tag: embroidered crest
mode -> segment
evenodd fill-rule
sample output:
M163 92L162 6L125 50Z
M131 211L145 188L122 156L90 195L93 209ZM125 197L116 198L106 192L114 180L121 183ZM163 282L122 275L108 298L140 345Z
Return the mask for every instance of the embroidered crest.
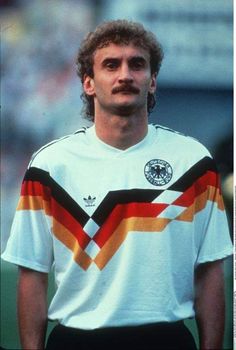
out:
M147 180L152 184L156 186L163 186L169 182L170 182L171 178L172 178L173 172L172 168L169 163L164 160L158 159L154 159L150 161L145 165L144 169L144 173Z

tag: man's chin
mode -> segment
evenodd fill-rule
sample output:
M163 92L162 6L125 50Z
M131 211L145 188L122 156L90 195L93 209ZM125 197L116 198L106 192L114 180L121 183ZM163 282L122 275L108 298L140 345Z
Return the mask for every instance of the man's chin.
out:
M122 117L127 117L133 114L138 110L141 108L136 105L138 104L124 103L122 104L120 104L113 106L113 113L117 115L124 116Z
M123 117L129 117L129 116L134 114L136 110L133 106L119 106L119 108L117 108L115 114Z

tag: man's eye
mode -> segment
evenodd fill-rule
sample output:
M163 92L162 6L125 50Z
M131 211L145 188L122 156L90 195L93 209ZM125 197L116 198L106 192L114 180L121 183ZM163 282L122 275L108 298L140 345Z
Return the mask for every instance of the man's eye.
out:
M140 61L134 61L136 62L132 62L132 68L135 69L142 69L144 66L144 62Z
M118 65L116 64L118 63L113 62L109 62L106 64L106 68L110 70L116 69Z

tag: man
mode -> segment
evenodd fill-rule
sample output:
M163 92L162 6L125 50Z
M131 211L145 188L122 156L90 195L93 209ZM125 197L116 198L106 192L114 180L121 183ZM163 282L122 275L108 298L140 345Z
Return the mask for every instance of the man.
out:
M218 177L214 163L208 151L197 141L160 126L148 125L148 115L155 103L156 78L160 68L163 56L161 47L153 34L145 30L142 25L124 20L118 20L101 24L83 41L78 56L78 74L83 84L86 113L94 122L93 126L47 145L37 152L31 160L22 185L21 196L14 221L11 235L3 258L19 266L18 310L20 335L23 349L43 349L47 319L59 321L48 340L47 349L94 349L100 347L107 349L195 349L195 343L190 333L184 325L184 319L196 316L200 338L200 349L222 349L224 326L224 292L222 260L232 252ZM53 267L57 288L47 313L46 301L47 275Z

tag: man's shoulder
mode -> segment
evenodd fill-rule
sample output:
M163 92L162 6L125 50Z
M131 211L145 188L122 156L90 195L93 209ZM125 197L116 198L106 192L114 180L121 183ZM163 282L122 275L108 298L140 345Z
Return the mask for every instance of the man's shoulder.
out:
M159 135L162 135L162 139L168 144L173 144L177 147L176 150L179 148L183 148L187 151L191 151L195 152L197 151L205 153L209 155L209 151L208 150L200 141L192 136L183 133L167 127L157 124L156 123L155 127L159 133Z
M169 127L164 126L159 124L154 124L154 127L159 131L164 134L168 135L169 137L178 138L181 140L186 141L191 140L195 140L193 141L200 142L197 139L189 135L185 134L184 133L173 129Z
M65 152L72 150L79 145L82 140L82 139L86 132L87 129L88 128L84 127L79 129L73 133L60 137L51 141L44 145L35 152L32 156L29 166L34 166L38 163L45 162L54 162L58 159L59 159L63 160L63 156Z

